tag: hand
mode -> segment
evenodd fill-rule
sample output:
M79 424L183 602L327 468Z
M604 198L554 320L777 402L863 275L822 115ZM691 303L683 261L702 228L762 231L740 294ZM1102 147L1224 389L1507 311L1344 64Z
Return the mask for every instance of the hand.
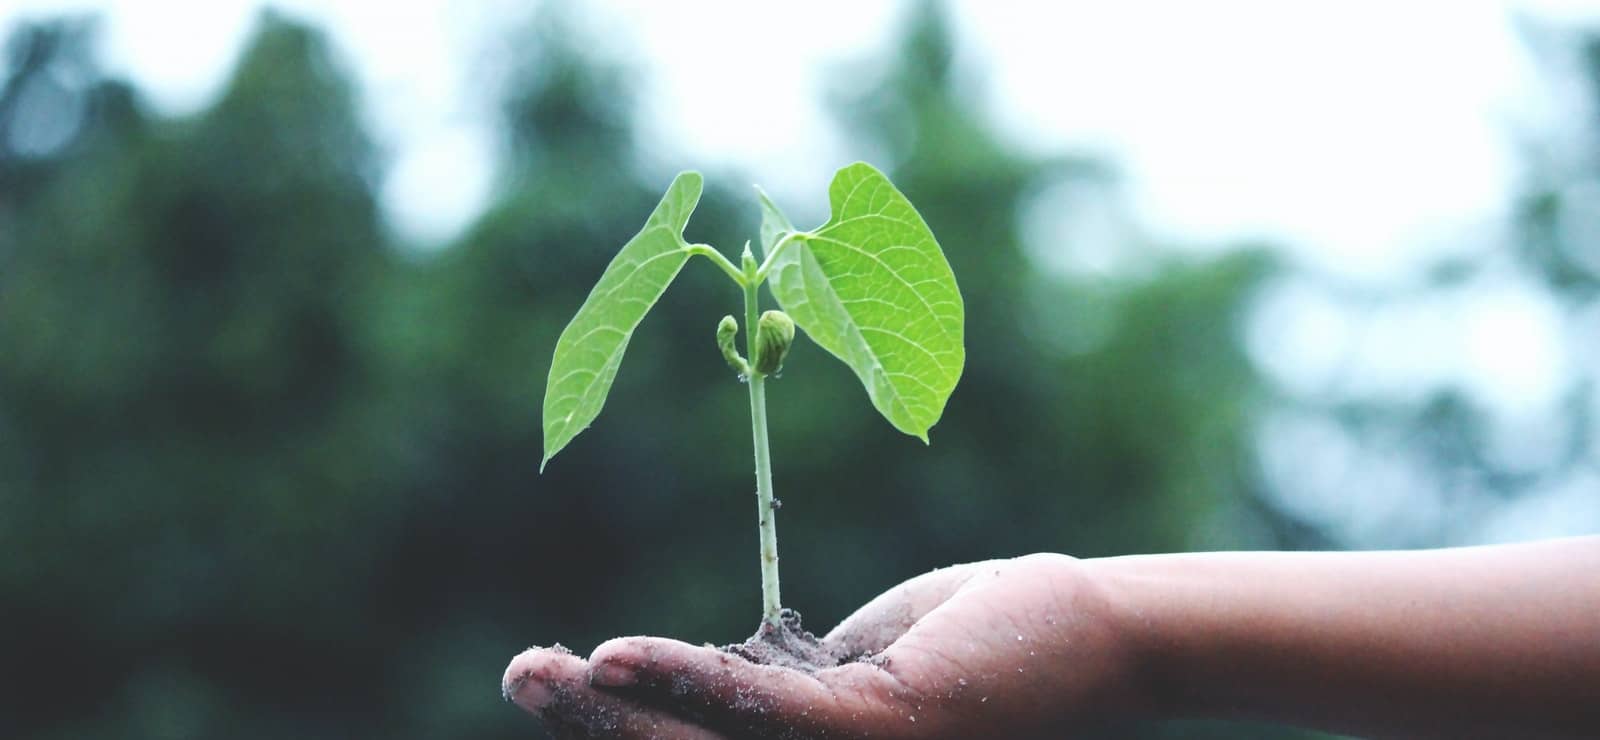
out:
M561 736L638 738L1059 736L1063 731L1131 711L1134 699L1131 656L1120 640L1108 599L1079 561L1060 555L1038 555L949 567L914 578L873 599L822 639L837 655L866 657L813 673L756 664L722 651L661 638L618 638L600 645L587 662L562 649L532 649L511 661L504 684L507 697L541 717Z

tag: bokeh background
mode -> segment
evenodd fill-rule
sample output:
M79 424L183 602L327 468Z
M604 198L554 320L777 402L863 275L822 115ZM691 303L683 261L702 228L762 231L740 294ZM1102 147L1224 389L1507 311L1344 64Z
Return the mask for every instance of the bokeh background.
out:
M582 652L613 634L652 633L721 644L750 633L759 604L746 397L713 348L713 325L740 300L708 263L693 262L641 328L600 419L539 476L541 392L555 338L615 250L636 231L675 170L704 169L710 188L687 233L731 253L757 230L751 182L763 183L803 228L826 218L825 181L835 166L865 158L889 172L941 238L967 300L969 365L927 448L878 419L849 370L802 340L770 395L786 601L821 629L887 586L941 564L1044 550L1087 556L1219 548L1377 548L1492 543L1600 530L1600 9L1585 3L1346 4L1317 10L1266 3L1092 5L826 2L783 11L733 3L335 4L21 2L0 13L0 676L0 736L11 738L528 738L540 730L497 696L501 668L523 646L560 641ZM1126 729L1119 737L1307 737L1253 724L1176 723Z

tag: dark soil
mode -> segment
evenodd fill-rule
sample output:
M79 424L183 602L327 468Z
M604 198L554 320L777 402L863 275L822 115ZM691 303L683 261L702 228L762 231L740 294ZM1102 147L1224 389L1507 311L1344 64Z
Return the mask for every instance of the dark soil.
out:
M754 634L743 642L722 646L720 650L737 655L757 664L777 666L812 673L843 664L861 656L847 655L824 646L813 634L803 629L800 613L786 607L781 613L778 628L763 621Z

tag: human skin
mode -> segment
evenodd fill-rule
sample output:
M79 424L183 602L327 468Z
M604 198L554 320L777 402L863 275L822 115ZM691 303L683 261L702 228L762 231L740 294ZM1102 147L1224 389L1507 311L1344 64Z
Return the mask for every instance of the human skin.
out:
M1206 553L1079 560L1058 554L957 565L912 578L872 600L822 639L845 654L875 653L878 657L812 673L752 664L712 648L652 637L618 638L600 645L587 660L556 649L532 649L514 658L502 682L506 695L565 737L680 738L793 737L1060 737L1090 726L1140 719L1201 718L1255 719L1371 737L1600 737L1600 536L1525 544L1440 550L1355 553Z

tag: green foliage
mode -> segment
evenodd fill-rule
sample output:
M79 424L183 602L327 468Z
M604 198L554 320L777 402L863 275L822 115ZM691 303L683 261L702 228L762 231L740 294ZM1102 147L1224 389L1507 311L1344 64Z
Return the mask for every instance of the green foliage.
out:
M937 421L960 376L964 361L962 300L949 265L933 235L913 206L881 172L862 162L838 170L830 187L833 217L815 231L797 232L763 192L761 238L769 262L754 274L742 272L706 245L691 245L681 236L702 189L698 173L679 174L644 228L617 254L557 342L544 399L545 454L540 469L600 413L632 333L693 253L711 257L741 288L770 277L775 297L793 317L774 311L762 315L755 345L759 351L748 362L760 374L774 374L786 356L797 322L817 343L851 367L865 386L874 405L895 427L926 442L928 429ZM742 369L731 342L738 326L730 315L718 326L718 345L731 368Z
M782 233L794 233L785 216L763 195L763 245L773 263L771 277L774 296L813 341L850 366L865 387L875 407L898 429L927 442L927 430L938 420L961 374L965 356L963 340L963 303L952 272L934 236L918 212L881 172L863 162L838 170L830 187L832 218L816 230L795 235L796 245L775 250Z
M619 251L557 342L544 400L545 454L540 468L591 422L601 410L634 330L674 279L690 255L682 233L702 193L702 178L698 173L686 172L675 178L643 229Z
M802 313L808 333L860 375L875 405L896 427L927 441L926 430L936 422L959 376L963 358L961 298L950 268L926 224L882 173L861 162L839 170L830 188L834 218L813 232L794 232L764 193L761 235L768 263L758 265L747 242L738 268L708 244L689 245L681 235L702 188L698 173L680 174L642 232L623 247L558 340L547 385L544 409L545 456L540 469L600 412L633 331L689 258L697 253L711 259L743 292L750 360L740 357L733 345L738 323L730 314L717 324L717 344L726 363L748 383L756 471L764 620L776 628L781 610L775 523L776 509L768 436L765 377L779 372L795 338L796 322L781 310L759 313L760 285L771 275L782 304Z

